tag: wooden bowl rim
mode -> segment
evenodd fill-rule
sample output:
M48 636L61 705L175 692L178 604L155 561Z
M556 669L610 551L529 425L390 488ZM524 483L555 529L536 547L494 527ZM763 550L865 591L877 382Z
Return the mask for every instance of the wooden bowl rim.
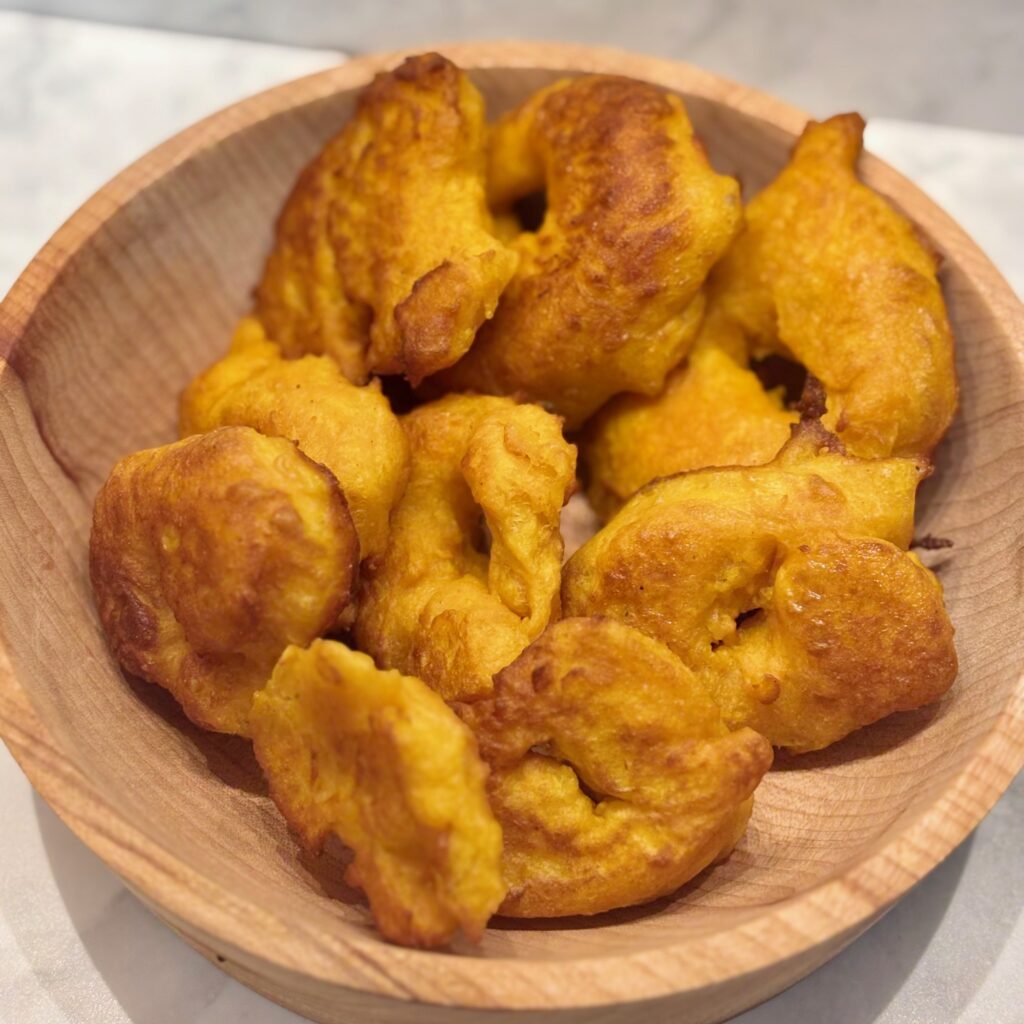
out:
M19 684L0 637L0 735L34 786L78 837L187 940L253 968L284 976L308 977L362 992L444 1005L512 1009L575 1008L655 998L721 984L798 957L817 945L852 938L944 859L973 830L1024 765L1024 675L1020 676L1000 715L970 761L950 779L937 799L900 833L847 870L719 932L628 954L611 954L560 961L450 955L398 948L370 936L346 935L337 941L354 954L359 970L339 955L335 971L311 971L275 937L259 939L251 925L261 912L250 904L234 915L215 912L196 896L217 887L142 833L107 804L55 743ZM364 56L255 94L200 121L148 152L96 192L51 238L22 273L0 306L0 374L10 371L7 359L28 327L36 308L72 256L124 205L179 164L261 120L362 85L409 54L432 48L420 47ZM648 57L612 48L572 44L489 41L433 46L467 69L537 69L616 73L651 80L665 87L722 104L796 135L809 116L791 105L686 63ZM907 196L928 209L930 224L967 253L978 270L970 279L1024 366L1024 321L1021 304L993 265L962 230L907 179L876 158L865 155L864 175L898 203Z

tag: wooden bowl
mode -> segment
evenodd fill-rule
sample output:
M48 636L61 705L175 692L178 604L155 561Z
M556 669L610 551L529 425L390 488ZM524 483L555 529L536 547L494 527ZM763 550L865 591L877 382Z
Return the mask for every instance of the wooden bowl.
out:
M209 118L150 153L101 190L50 241L19 280L0 310L0 731L32 782L68 825L171 927L234 976L271 998L321 1021L433 1021L509 1019L496 1011L516 1009L524 1020L718 1021L775 994L837 953L940 861L978 824L1024 760L1024 635L1019 620L1024 564L1024 379L1021 306L987 259L952 221L900 175L868 155L863 176L913 218L944 256L943 279L958 345L963 407L922 495L919 529L955 541L938 566L958 635L962 674L952 693L936 707L892 718L825 752L785 762L761 786L749 832L734 855L668 900L602 917L544 922L496 921L480 947L429 953L396 948L378 938L362 902L342 884L337 854L315 863L301 856L270 802L247 743L194 730L162 690L124 678L106 650L90 595L85 559L92 497L118 456L174 438L176 399L186 380L224 351L232 324L243 311L269 243L273 219L298 170L347 117L358 89L402 54L364 58L263 93ZM575 46L497 43L444 48L479 84L495 114L564 73L604 70L648 79L683 95L716 166L756 190L779 169L806 115L767 97L682 64Z

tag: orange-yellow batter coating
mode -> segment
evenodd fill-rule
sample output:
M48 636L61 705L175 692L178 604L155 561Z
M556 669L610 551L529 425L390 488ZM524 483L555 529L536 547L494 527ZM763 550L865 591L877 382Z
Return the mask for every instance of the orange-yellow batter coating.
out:
M416 678L377 669L370 658L335 641L317 641L305 650L292 646L283 653L267 686L256 695L251 713L254 750L267 776L274 801L307 847L318 853L329 833L335 833L355 854L345 878L366 891L376 924L387 938L404 945L430 947L446 944L459 929L476 941L507 890L501 875L502 832L489 806L485 786L487 774L472 734L438 695Z
M353 117L301 176L279 219L276 242L257 292L256 314L288 356L324 352L335 358L348 378L360 384L368 373L403 373L415 382L455 362L469 348L480 325L491 316L517 262L517 255L496 238L485 194L487 128L482 97L463 72L444 57L433 52L409 58L393 71L378 75L359 97Z
M511 916L536 917L589 914L648 901L671 892L735 847L749 818L753 791L772 762L771 744L748 728L730 732L703 684L664 645L612 619L575 618L558 621L496 677L493 694L462 711L476 732L483 757L491 765L490 798L505 835L504 871L510 889L500 911Z
M246 427L230 427L125 457L115 467L95 500L89 564L97 608L111 650L126 670L169 689L195 724L215 731L247 735L251 696L267 681L279 655L289 643L306 644L333 627L349 601L356 576L358 541L345 502L332 475L285 439L265 437Z
M381 665L418 676L450 700L472 699L490 691L492 675L511 661L558 613L563 542L559 530L559 514L575 483L575 448L564 440L559 419L535 405L518 405L509 399L484 396L450 396L417 409L402 419L411 449L411 471L407 489L392 518L390 546L381 562L367 569L355 627L356 642Z
M864 460L846 455L818 422L806 421L774 461L759 468L701 469L644 486L565 566L562 599L566 615L611 615L664 642L709 686L729 727L750 726L777 745L799 751L819 749L895 711L913 709L938 699L951 685L958 669L953 634L937 579L906 548L911 539L915 490L927 464L908 459Z
M738 183L713 171L695 137L682 100L648 83L600 74L553 84L498 121L492 135L489 194L496 210L542 187L547 189L547 214L538 232L522 232L512 243L520 262L491 322L484 325L468 354L436 383L449 389L516 395L546 404L564 417L568 428L576 428L613 394L629 390L654 395L691 345L701 317L700 285L740 227Z
M283 359L280 348L268 340L258 320L245 317L237 328L229 354L196 378L183 393L180 411L181 432L185 436L229 425L249 426L265 434L285 437L296 442L304 453L330 470L342 488L358 534L362 559L383 555L387 544L389 515L404 490L408 472L408 445L403 430L376 382L360 387L350 383L333 360L322 355Z

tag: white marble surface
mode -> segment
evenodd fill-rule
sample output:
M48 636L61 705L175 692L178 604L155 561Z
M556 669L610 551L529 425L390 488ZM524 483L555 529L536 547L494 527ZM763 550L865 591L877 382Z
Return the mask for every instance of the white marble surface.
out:
M256 0L3 0L5 5L38 12L318 47L335 47L352 53L465 39L546 39L607 44L692 62L788 99L818 115L856 108L870 118L893 117L990 130L1024 132L1024 4L1017 0L623 0L312 0L278 3Z
M0 290L2 295L48 235L104 181L168 136L206 114L273 84L339 63L341 54L144 30L106 26L0 11Z
M90 192L129 160L184 124L257 88L333 63L337 54L55 21L0 12L0 294L47 236ZM289 1024L300 1019L260 998L215 969L155 920L37 798L5 749L0 751L0 1023L101 1022L105 1024ZM796 1020L834 1024L1024 1024L1024 779L1020 779L968 842L849 950L794 988L736 1019L744 1024L787 1024ZM917 180L985 246L1020 292L1024 287L1024 139L879 120L869 127L869 146Z

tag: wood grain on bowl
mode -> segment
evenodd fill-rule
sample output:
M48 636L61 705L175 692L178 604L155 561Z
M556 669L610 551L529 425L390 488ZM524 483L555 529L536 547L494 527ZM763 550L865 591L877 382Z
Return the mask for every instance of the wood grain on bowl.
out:
M177 397L187 380L223 352L269 244L274 216L298 171L348 115L357 89L401 55L368 57L261 94L200 123L146 156L99 192L47 243L0 308L0 732L32 781L65 821L176 931L230 973L277 1001L321 1021L432 1021L508 1019L497 1011L516 1009L536 1021L718 1021L774 994L835 954L953 849L984 816L1024 760L1024 635L1019 620L1024 584L1024 325L1019 304L987 259L949 218L901 176L868 155L861 163L865 179L913 218L944 257L942 279L957 340L963 407L921 497L919 532L954 540L938 556L961 659L961 679L940 705L885 721L820 754L783 761L759 789L752 825L736 853L669 900L596 918L545 922L495 921L481 945L442 954L399 949L381 941L357 895L344 888L338 851L318 863L302 858L270 803L248 745L194 730L162 691L123 677L106 650L88 587L86 556L92 498L117 457L173 438ZM805 115L776 101L684 65L578 46L492 43L443 47L481 87L493 115L562 74L596 70L643 77L682 94L716 167L739 175L749 195L779 170Z

